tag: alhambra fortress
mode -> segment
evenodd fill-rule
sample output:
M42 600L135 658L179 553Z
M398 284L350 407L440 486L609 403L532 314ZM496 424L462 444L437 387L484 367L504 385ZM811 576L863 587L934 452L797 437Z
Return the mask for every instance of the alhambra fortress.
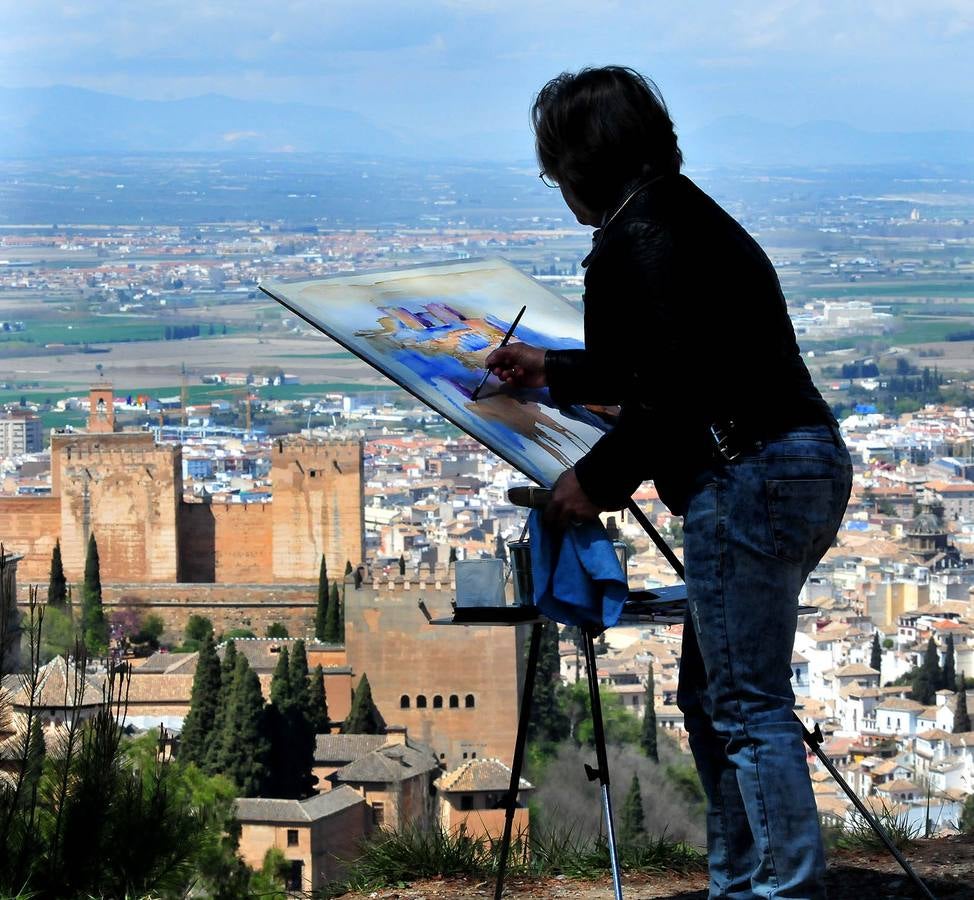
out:
M345 582L345 646L315 644L313 626L321 555L326 557L330 579L343 576L347 561L357 568L364 558L363 453L360 440L311 441L289 438L274 442L271 465L272 499L262 503L214 503L183 498L181 446L157 443L151 432L116 430L111 386L94 386L87 430L52 434L50 496L0 496L0 542L17 556L17 597L23 607L29 585L39 585L44 596L55 541L60 540L65 574L70 585L82 582L88 536L96 535L106 613L124 606L162 617L170 639L179 639L191 613L209 617L217 632L244 627L261 636L272 622L283 622L292 638L307 637L310 664L323 663L330 711L337 718L347 712L351 689L367 673L376 705L387 722L432 747L443 764L453 767L468 759L491 757L509 760L515 737L518 689L523 676L522 629L432 628L418 605L421 599L434 616L449 616L454 588L446 571L415 576L368 574L358 588L350 575ZM133 714L185 716L192 679L191 660L175 660L163 678L140 679L129 710Z

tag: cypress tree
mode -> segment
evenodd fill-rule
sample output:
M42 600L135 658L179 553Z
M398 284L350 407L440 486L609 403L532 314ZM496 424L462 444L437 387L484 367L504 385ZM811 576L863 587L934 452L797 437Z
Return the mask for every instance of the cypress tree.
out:
M64 573L60 543L58 538L52 552L47 598L48 604L53 607L64 608L67 602L67 585Z
M962 671L957 679L956 686L957 693L954 716L953 733L963 733L971 731L971 723L967 703L965 678Z
M956 686L957 679L955 667L955 651L953 635L948 633L946 640L945 657L942 672L942 687L947 689L954 690Z
M494 557L502 560L506 562L507 558L506 544L505 543L502 535L498 532L495 539L495 546Z
M870 656L870 667L877 671L881 671L882 652L878 632L874 632L872 642Z
M916 672L913 685L912 695L913 699L926 705L933 703L935 699L935 693L941 681L941 673L938 652L932 635L928 641L923 662Z
M638 775L634 773L623 805L620 828L622 843L632 844L640 840L646 833L640 784Z
M221 667L211 637L207 634L199 651L191 695L190 710L185 719L180 739L179 752L182 759L204 769L215 734L215 727L221 689Z
M89 652L95 656L107 652L109 634L102 603L102 590L100 578L100 562L94 533L90 533L87 547L82 600L82 629L84 640Z
M528 740L556 743L568 736L570 729L570 723L558 700L558 689L561 683L560 674L560 656L558 648L558 628L556 623L549 621L542 626L542 633L532 699L532 714L528 728Z
M245 655L237 654L229 703L227 708L219 758L215 769L235 782L241 796L250 797L259 795L263 790L269 775L268 768L271 746L267 730L267 720L258 676L251 668Z
M323 640L328 643L340 643L340 637L338 598L337 584L332 584L328 601L324 629Z
M222 751L222 740L225 729L226 717L226 711L231 697L237 654L235 644L232 640L226 643L223 659L220 668L220 683L218 703L213 728L213 737L209 744L204 769L209 775L218 774L217 761Z
M316 734L329 732L329 720L326 694L322 667L319 663L315 668L310 680L309 715L309 721Z
M646 701L640 743L645 755L655 762L659 763L657 725L654 697L655 692L654 681L654 673L652 661L650 661L647 674Z
M448 570L449 566L457 562L457 550L455 546L451 546L449 551L448 566Z
M270 692L272 704L282 713L291 707L292 701L290 671L289 652L287 647L283 647L279 654L275 669L272 676Z
M315 621L315 638L320 641L326 641L326 620L329 594L328 589L326 557L322 554L319 573Z
M350 560L347 560L346 563L344 574L347 578L348 575L352 574L353 570L352 564L351 564Z
M336 604L338 612L338 628L339 642L344 644L345 640L345 632L344 587L340 596L336 585L334 593L335 593Z
M398 561L399 572L400 576L404 577L406 573L406 563L403 555L401 554Z
M367 675L363 674L353 696L350 712L343 725L342 732L349 734L380 734L385 732L385 723L374 704Z
M289 670L289 684L291 701L306 717L310 718L310 709L311 703L308 665L305 644L304 640L299 639L293 644Z

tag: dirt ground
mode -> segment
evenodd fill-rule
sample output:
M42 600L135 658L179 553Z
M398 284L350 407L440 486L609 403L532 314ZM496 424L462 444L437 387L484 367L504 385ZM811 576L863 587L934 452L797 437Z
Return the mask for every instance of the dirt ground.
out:
M911 900L922 896L895 861L887 853L867 854L835 851L830 858L828 882L830 900ZM974 896L974 836L958 836L918 842L903 853L938 900L971 900ZM456 900L493 897L494 882L450 879L417 882L406 887L386 889L364 894L345 894L343 900ZM691 874L623 875L623 894L626 900L707 900L706 876L703 872ZM565 878L539 879L510 878L506 885L504 896L510 898L560 898L564 900L612 900L614 895L610 878L595 882L577 881Z

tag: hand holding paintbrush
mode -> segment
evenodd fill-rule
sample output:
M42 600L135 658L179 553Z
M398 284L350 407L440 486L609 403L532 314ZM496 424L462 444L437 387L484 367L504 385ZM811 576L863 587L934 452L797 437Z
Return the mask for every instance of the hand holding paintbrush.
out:
M484 386L492 371L489 361L498 351L506 347L526 309L526 306L522 306L500 343L499 347L488 356L488 365L485 366L486 370L484 375L481 381L471 395L471 400L476 401L480 392Z
M534 388L543 387L546 383L544 368L545 350L520 342L512 344L508 343L526 307L519 313L499 347L490 353L486 360L486 373L479 387L471 396L474 401L491 373L503 382L516 387Z

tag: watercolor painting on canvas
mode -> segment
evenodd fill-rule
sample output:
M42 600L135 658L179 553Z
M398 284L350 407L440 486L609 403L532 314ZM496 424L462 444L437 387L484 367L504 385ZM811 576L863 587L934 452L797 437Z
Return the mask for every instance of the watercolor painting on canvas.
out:
M491 376L475 402L470 397L483 377L485 356L500 342L523 304L527 309L512 339L547 348L567 349L583 346L582 315L560 297L501 259L483 259L293 282L267 282L260 286L264 292L383 373L539 484L547 486L583 455L608 428L606 411L578 406L557 408L545 390L512 390Z

